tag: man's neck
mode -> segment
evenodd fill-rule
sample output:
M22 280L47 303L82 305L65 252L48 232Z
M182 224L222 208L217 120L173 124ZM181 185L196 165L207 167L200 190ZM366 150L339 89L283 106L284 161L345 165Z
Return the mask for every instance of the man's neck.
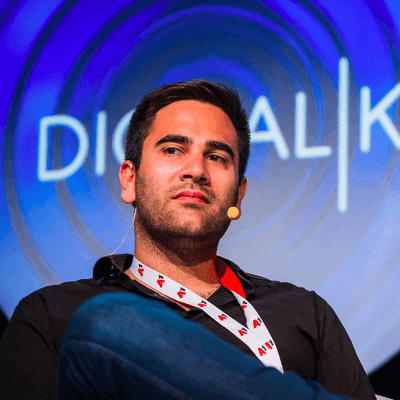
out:
M188 250L184 252L180 251L178 254L165 246L157 246L154 242L135 240L135 256L140 262L162 274L172 279L204 298L208 298L213 293L221 286L219 281L218 272L219 262L216 256L216 246L212 248L200 248Z

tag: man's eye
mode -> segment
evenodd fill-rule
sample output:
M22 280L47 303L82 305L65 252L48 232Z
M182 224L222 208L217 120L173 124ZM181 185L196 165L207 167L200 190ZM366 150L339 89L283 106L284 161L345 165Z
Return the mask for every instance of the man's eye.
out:
M209 154L209 159L213 161L221 162L222 163L226 163L226 159L225 158L215 154L211 154L210 156Z
M171 155L177 155L182 151L178 149L173 147L169 147L165 149L162 151L166 154Z

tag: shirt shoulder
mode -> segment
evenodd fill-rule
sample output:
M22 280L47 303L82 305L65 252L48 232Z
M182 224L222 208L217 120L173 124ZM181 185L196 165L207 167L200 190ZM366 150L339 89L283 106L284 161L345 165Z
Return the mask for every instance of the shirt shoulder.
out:
M83 279L76 281L65 282L60 284L47 286L37 290L28 295L21 300L19 305L26 305L35 308L43 306L45 304L61 304L68 300L69 303L75 299L77 301L86 299L96 294L99 290L94 280L91 278L89 279Z
M93 276L89 278L66 282L55 285L46 286L33 292L21 300L21 303L38 305L42 302L61 303L68 300L73 303L78 302L78 303L89 299L95 295L112 291L125 291L118 285L127 280L124 272L131 261L133 256L128 254L117 254L119 255L108 256L100 258L95 264L93 270Z

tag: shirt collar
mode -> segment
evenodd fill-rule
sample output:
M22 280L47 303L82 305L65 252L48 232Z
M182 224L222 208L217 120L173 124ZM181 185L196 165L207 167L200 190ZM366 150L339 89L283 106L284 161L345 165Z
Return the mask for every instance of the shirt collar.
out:
M93 268L93 279L97 281L98 280L103 278L107 278L113 276L115 277L122 273L129 268L132 263L133 255L129 254L119 254L115 255L111 255L105 256L99 259L95 264Z
M118 254L116 255L110 255L100 258L95 264L93 268L93 279L95 280L106 279L113 276L115 278L126 271L131 266L133 259L133 254ZM255 292L255 288L248 274L247 274L238 266L230 260L218 256L221 260L227 264L238 277L243 286L246 296Z
M238 277L240 281L242 284L246 296L255 292L255 288L248 274L245 272L237 265L233 262L229 260L219 256L217 257L227 264Z

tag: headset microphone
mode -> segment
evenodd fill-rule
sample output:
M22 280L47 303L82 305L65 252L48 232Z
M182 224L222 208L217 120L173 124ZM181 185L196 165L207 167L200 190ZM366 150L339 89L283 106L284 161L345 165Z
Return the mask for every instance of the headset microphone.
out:
M240 212L239 208L233 206L228 209L227 214L228 218L232 220L236 220L239 219L241 213ZM134 225L134 222L136 213L136 209L134 207L134 213L131 226L130 227L127 233L123 239L121 243L117 249L108 255L114 255L122 246L132 229Z
M229 208L227 212L227 215L230 220L235 220L239 219L241 213L240 212L239 208L233 206Z

